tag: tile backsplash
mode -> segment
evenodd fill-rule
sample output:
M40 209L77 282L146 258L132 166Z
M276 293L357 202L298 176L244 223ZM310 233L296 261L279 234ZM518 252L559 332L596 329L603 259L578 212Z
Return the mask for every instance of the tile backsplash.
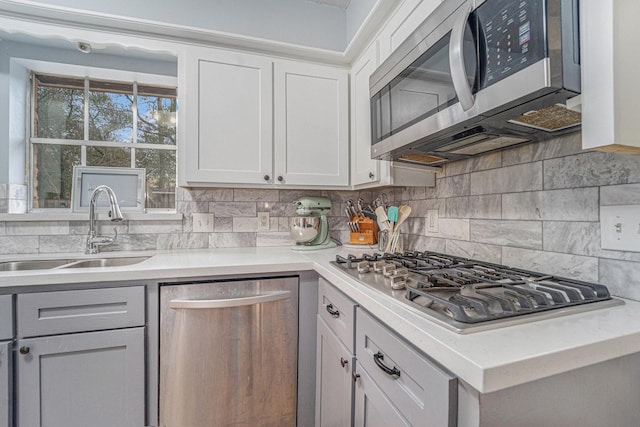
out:
M302 195L325 196L334 204L329 219L333 237L348 243L349 234L344 209L346 200L361 197L368 202L384 191L394 204L409 204L412 208L412 216L403 227L406 248L437 251L606 284L617 295L640 300L640 253L604 250L600 246L599 209L605 205L640 204L640 156L585 151L581 149L580 132L556 139L541 142L446 165L437 176L435 187L407 187L359 191L292 190L204 188L178 189L176 207L184 219L171 221L127 221L117 224L119 245L104 250L129 250L272 246L287 246L291 244L288 232L288 218L296 214L292 202ZM89 221L23 222L0 222L0 254L81 252ZM213 233L193 232L192 213L212 213L214 217ZM428 232L425 224L428 210L438 211L438 232ZM270 227L268 231L258 231L258 212L270 212ZM8 188L0 186L0 211L9 204ZM112 233L113 223L100 222L101 233Z

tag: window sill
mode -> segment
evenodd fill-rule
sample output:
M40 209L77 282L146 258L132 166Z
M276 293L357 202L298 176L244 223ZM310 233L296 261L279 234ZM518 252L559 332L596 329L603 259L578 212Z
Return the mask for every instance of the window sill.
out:
M39 212L37 213L13 214L0 214L0 222L34 222L63 221L89 221L89 213L73 213L67 212L43 213ZM156 213L152 212L151 213L123 212L124 221L180 221L183 217L182 213L160 212ZM98 213L98 220L109 220L107 213Z

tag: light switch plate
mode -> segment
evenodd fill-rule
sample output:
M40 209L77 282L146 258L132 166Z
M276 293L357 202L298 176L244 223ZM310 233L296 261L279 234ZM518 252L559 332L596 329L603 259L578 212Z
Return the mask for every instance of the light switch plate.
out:
M214 214L206 213L193 213L193 232L209 232L209 233L214 231Z
M601 239L601 245L602 249L626 251L640 252L640 205L618 205L616 206L600 206L600 213Z
M430 233L438 233L438 214L439 214L438 210L428 210L427 212L426 225L426 231Z
M269 212L258 212L258 225L257 230L260 231L269 231L270 229L270 216Z

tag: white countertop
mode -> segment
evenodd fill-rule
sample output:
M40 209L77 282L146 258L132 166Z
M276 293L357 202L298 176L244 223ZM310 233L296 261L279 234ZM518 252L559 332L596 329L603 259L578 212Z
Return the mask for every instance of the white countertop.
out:
M264 247L258 248L191 250L152 252L118 252L98 255L102 257L155 255L142 263L124 267L24 271L18 272L0 272L0 292L24 286L143 280L149 281L194 276L212 276L305 271L314 270L425 353L480 392L487 393L640 351L640 302L626 300L624 305L468 334L459 334L437 324L421 313L361 283L329 265L337 253L355 253L353 249L333 249L305 252L295 252L285 247ZM0 261L38 258L49 259L53 256L1 256ZM75 254L56 254L60 258L80 258L86 256Z

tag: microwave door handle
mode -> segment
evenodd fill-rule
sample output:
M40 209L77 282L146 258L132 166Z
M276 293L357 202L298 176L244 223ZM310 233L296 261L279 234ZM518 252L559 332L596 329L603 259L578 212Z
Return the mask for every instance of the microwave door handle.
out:
M453 86L463 110L467 111L473 107L475 100L472 90L467 80L464 59L464 35L468 19L473 9L473 2L468 1L462 12L456 21L451 32L449 50L449 56L450 68Z

